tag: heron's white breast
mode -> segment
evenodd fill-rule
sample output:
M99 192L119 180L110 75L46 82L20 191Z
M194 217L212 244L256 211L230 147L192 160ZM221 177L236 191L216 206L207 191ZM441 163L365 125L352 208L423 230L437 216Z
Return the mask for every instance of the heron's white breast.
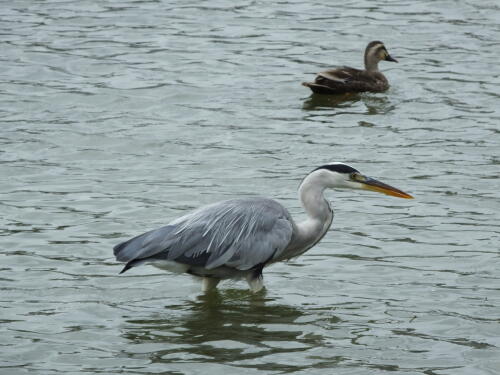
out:
M160 269L165 270L176 273L182 273L186 272L189 268L191 266L173 261L165 260L155 260L150 262L150 264Z

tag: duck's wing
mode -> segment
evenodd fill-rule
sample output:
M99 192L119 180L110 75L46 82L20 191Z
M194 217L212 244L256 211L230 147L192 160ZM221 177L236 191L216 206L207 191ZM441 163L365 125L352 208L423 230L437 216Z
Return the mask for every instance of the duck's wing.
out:
M381 91L384 89L383 85L385 78L382 74L370 73L363 70L347 67L340 67L342 68L332 69L318 73L314 83L303 83L303 85L311 88L313 92L325 94L336 94L350 92Z
M358 69L346 67L341 67L343 68L332 69L318 73L316 78L316 82L319 83L331 81L334 83L338 83L345 84L346 82L350 82L354 81L359 80L362 75L363 71Z

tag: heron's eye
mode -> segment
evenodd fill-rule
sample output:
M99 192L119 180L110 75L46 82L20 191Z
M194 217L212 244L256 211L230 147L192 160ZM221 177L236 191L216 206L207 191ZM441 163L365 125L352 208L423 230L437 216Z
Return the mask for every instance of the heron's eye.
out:
M365 177L358 173L354 172L350 174L350 179L356 181L360 182L364 182L365 181Z

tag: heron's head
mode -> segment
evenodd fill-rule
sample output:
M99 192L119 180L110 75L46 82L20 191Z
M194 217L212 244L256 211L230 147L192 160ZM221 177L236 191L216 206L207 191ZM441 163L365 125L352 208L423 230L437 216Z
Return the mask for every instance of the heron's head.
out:
M365 57L364 55L365 62L365 66L367 70L371 70L374 68L376 69L379 61L386 60L384 61L399 62L391 56L388 52L385 46L382 42L378 41L371 41L367 46L365 50Z
M397 197L408 199L413 199L412 196L396 188L364 175L354 168L344 163L335 162L333 163L327 164L315 169L312 173L314 173L324 186L331 188L337 188L356 189L369 190Z

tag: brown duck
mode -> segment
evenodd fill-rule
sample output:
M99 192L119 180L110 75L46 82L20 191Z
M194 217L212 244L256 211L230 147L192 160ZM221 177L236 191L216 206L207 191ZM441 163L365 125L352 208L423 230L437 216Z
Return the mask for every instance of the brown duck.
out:
M387 79L378 69L378 63L382 60L396 62L398 61L390 56L386 48L382 42L378 41L372 41L367 45L364 56L365 69L363 70L348 67L344 67L333 69L318 73L314 83L310 82L303 82L302 85L310 88L314 93L321 94L339 94L353 92L363 92L367 91L374 92L381 92L389 89L389 84Z

